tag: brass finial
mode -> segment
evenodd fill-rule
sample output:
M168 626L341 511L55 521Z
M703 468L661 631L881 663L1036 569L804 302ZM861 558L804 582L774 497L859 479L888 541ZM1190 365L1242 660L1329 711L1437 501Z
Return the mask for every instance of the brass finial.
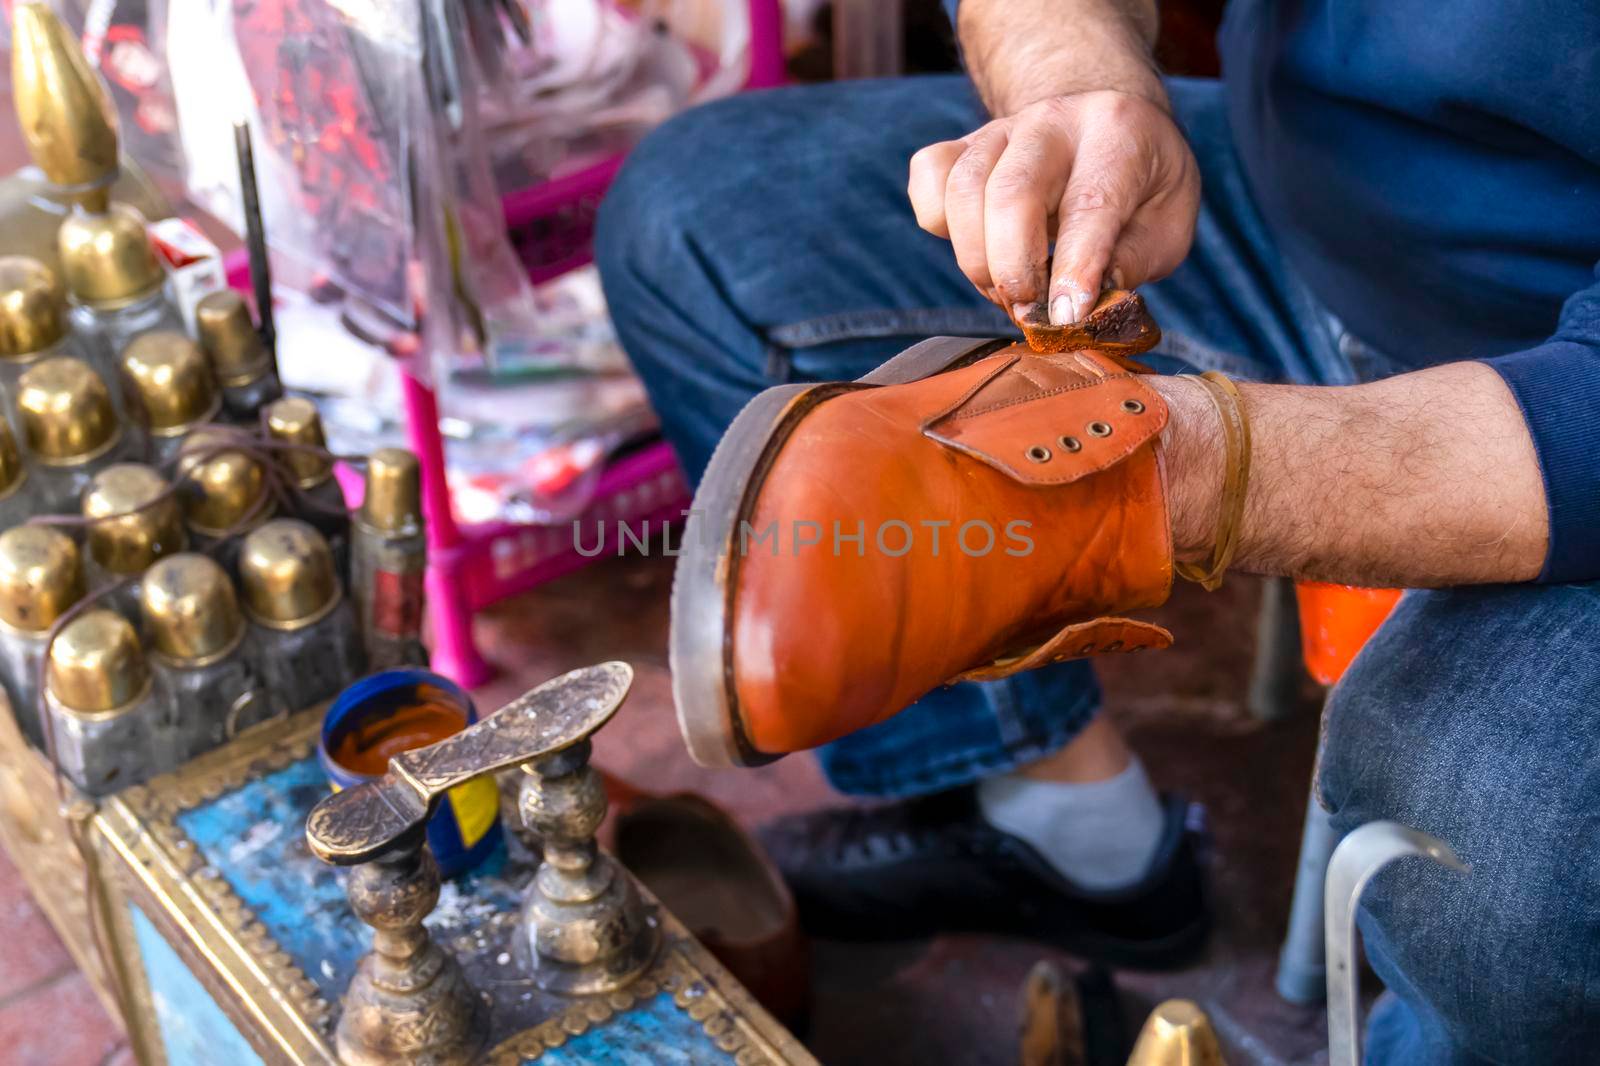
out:
M64 626L51 643L46 679L51 692L66 709L86 714L96 714L116 710L137 701L150 688L150 674L136 634L132 626L123 616L112 610L101 608L87 611Z
M188 665L199 665L228 653L242 638L245 628L232 582L220 565L205 555L181 553L159 561L146 572L141 585L141 609L155 652Z
M115 114L101 81L89 65L75 37L45 2L22 2L14 8L12 32L12 72L14 106L31 156L53 185L82 189L79 201L92 210L104 210L109 199L108 187L118 171L118 147Z
M1143 1027L1128 1062L1128 1066L1226 1066L1215 1032L1207 1015L1192 1001L1175 999L1163 1002L1154 1009Z
M0 500L9 496L21 486L26 476L26 471L9 424L0 414Z
M41 361L20 375L17 400L24 440L29 450L41 461L53 465L79 463L102 453L111 447L121 433L105 381L87 364L73 357L55 356Z
M144 217L133 207L118 202L99 214L76 209L61 225L58 236L58 248L66 287L77 301L95 309L110 310L132 304L161 290L166 275L150 243Z
M150 432L157 437L180 436L195 424L212 420L220 408L221 399L207 359L197 344L182 333L170 330L159 330L139 335L127 345L121 359L122 371L147 419Z
M287 397L276 401L267 408L267 426L269 434L275 439L287 443L322 449L326 449L326 441L319 413L314 404L303 398ZM296 449L284 452L282 460L295 477L298 487L308 489L325 482L332 472L332 460L312 452Z
M15 629L32 633L44 632L85 593L84 579L77 548L71 539L58 531L42 525L20 525L0 533L0 620Z
M187 524L193 530L207 536L218 537L228 533L254 511L263 519L271 512L260 502L266 490L265 472L260 462L243 451L227 447L236 441L227 431L202 427L190 433L181 446L178 461L178 472Z
M175 496L166 495L169 485L153 468L135 463L117 463L95 474L82 500L82 516L94 520L87 529L88 552L99 565L114 575L138 574L163 557L182 550L187 545L181 511Z
M365 494L359 518L367 525L383 533L412 533L419 529L422 521L420 495L420 465L414 453L400 448L383 448L372 452L368 460Z
M249 384L270 368L271 359L259 336L243 297L231 288L208 294L196 306L195 319L200 342L210 358L216 377L225 388Z
M18 359L39 353L58 343L65 334L64 296L56 275L48 266L28 256L10 255L0 258L0 358Z
M277 519L262 526L244 539L239 561L246 609L254 621L273 629L297 629L321 619L341 601L341 591L328 544L321 534L307 523L294 519Z

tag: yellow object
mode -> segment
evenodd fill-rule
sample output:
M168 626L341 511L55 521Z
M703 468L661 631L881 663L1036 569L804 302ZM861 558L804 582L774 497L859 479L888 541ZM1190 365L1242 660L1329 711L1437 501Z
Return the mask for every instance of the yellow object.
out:
M262 497L266 490L265 474L261 463L243 451L227 447L235 439L226 432L202 427L189 434L181 446L178 461L178 477L182 487L186 520L191 530L206 536L218 537L231 531L254 513L258 521L270 515L270 503L262 503Z
M250 384L270 367L271 359L262 342L242 296L232 289L224 289L207 295L197 305L195 315L197 332L202 346L209 357L218 380L225 388Z
M64 280L72 296L79 302L97 310L113 310L142 300L161 290L166 275L151 245L144 216L136 209L126 204L113 204L101 214L77 209L62 223L58 235L58 248Z
M341 590L328 543L312 526L295 519L277 519L262 526L244 539L239 564L247 611L255 622L273 629L297 629L321 619L334 609L341 600Z
M131 624L119 614L109 609L93 609L72 620L56 636L51 644L47 670L49 690L63 706L72 711L88 714L112 712L136 702L150 689L150 676L137 636Z
M72 540L56 530L40 525L21 525L0 533L0 620L14 629L32 633L44 632L84 594L85 588L78 550Z
M181 553L158 562L145 573L141 587L141 609L154 651L190 666L211 662L232 650L244 636L245 627L232 582L221 566L205 555Z
M117 463L95 474L82 500L82 515L94 521L88 526L86 539L91 557L108 572L121 575L141 572L164 556L183 550L187 542L177 498L167 494L168 484L153 468L135 463Z
M0 258L0 358L24 361L52 347L65 336L64 295L55 273L42 263L28 256L8 255Z
M104 210L108 200L107 188L118 172L118 144L116 120L103 84L89 65L78 41L45 2L18 2L12 16L12 91L16 114L31 157L53 184L78 190L79 201L92 210Z
M121 358L122 373L147 420L150 433L161 438L184 434L195 424L212 420L221 407L221 399L209 362L197 344L181 333L169 330L158 330L139 335L128 344Z
M1207 1015L1192 1001L1175 999L1163 1002L1154 1009L1142 1028L1127 1066L1226 1066L1215 1032Z
M36 458L49 465L67 465L80 463L106 452L121 434L107 385L92 367L73 357L57 356L43 360L23 373L19 379L17 399L24 441Z
M326 441L319 414L314 404L302 398L288 397L276 401L267 408L266 419L269 435L276 441L326 450ZM290 471L301 489L312 488L326 481L332 472L332 461L313 452L289 449L282 454L281 461Z
M368 460L365 494L359 517L364 524L382 533L407 534L416 532L421 527L420 466L415 453L397 448L383 448L372 452Z

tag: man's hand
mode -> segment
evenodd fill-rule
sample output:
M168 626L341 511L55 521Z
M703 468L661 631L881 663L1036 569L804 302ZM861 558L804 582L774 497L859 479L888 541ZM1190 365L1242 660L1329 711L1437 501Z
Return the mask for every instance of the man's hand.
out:
M959 267L974 285L1019 320L1048 298L1050 320L1058 325L1077 322L1088 312L1103 287L1131 288L1169 273L1185 258L1192 240L1200 193L1199 171L1184 138L1165 110L1142 97L1112 89L1045 98L959 139L930 145L912 157L908 190L920 227L951 240Z

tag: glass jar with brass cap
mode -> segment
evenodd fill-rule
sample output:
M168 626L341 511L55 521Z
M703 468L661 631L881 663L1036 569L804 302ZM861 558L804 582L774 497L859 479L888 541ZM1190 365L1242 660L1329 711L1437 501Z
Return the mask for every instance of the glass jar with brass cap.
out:
M428 658L421 641L426 563L426 541L421 506L420 465L414 453L401 449L387 448L374 451L367 459L365 498L352 523L352 586L359 623L372 670L427 664Z
M312 526L298 519L275 519L244 537L238 561L244 608L251 625L251 657L280 711L296 711L330 698L365 671L365 662L353 609L340 584L327 542Z
M23 734L35 745L43 745L38 685L39 673L44 659L47 634L51 626L85 594L85 584L79 551L70 536L45 525L19 525L0 532L0 676Z
M64 625L50 645L46 670L47 728L53 730L56 759L64 775L89 796L105 796L179 766L174 734L161 721L163 714L146 658L133 625L115 610L94 607Z
M111 596L111 605L136 622L140 619L138 578L160 559L184 550L188 542L179 503L166 480L154 469L142 464L118 463L98 472L83 495L81 513L85 520L86 570L90 589L97 591L126 580Z
M62 223L59 235L59 257L71 307L70 318L75 331L109 363L115 362L130 341L143 333L158 330L184 330L180 312L169 295L165 272L148 237L145 218L131 206L115 204L102 213L74 210Z
M161 467L176 456L185 436L198 426L215 420L221 409L221 397L208 360L197 344L181 332L163 329L140 334L125 346L119 362L130 416L140 424L150 440L151 461Z
M195 307L195 323L200 342L210 360L221 389L227 417L241 423L254 425L262 407L281 398L282 389L273 355L264 345L244 298L231 288L207 294Z
M268 493L266 470L261 460L243 445L237 431L218 427L202 427L188 434L180 447L176 467L178 489L191 545L197 550L206 550L220 541L225 541L215 554L230 574L236 574L240 537L272 517L275 506Z
M293 487L291 505L293 515L309 523L325 536L333 552L337 570L343 581L349 577L350 517L343 491L335 476L332 459L318 452L326 452L327 444L318 410L310 400L299 397L284 397L265 407L265 423L268 435L281 449L273 457L286 482Z
M172 214L166 199L131 160L119 157L118 132L114 114L101 83L87 61L76 36L45 2L17 2L11 9L12 101L33 164L0 180L0 232L5 234L7 249L33 256L55 269L57 232L64 216L74 204L102 211L112 199L134 204L151 219Z
M8 529L22 523L39 509L29 471L23 461L9 422L4 415L0 415L0 529Z
M125 431L114 407L106 382L86 361L66 356L52 356L27 369L19 378L17 402L22 444L34 463L33 474L40 509L52 513L77 513L81 496L93 474L118 461L140 458L141 445L136 435Z
M141 589L141 611L157 688L176 723L185 760L222 744L243 730L271 716L273 703L244 649L247 627L230 577L212 558L194 553L179 553L156 562L145 574Z
M19 255L0 256L0 385L7 397L7 415L13 419L17 416L16 400L19 378L23 372L41 360L54 355L86 356L88 346L80 345L69 332L64 292L54 272L37 259ZM107 367L97 366L103 376Z

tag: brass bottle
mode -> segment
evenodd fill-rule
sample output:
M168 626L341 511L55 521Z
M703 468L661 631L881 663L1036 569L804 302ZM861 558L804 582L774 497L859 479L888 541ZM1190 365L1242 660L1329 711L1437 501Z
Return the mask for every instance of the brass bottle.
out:
M44 2L19 2L14 6L11 39L13 100L18 121L34 164L0 180L0 232L5 234L7 250L26 254L57 270L57 234L62 220L74 205L102 211L111 199L132 204L153 219L171 214L169 203L131 160L119 159L115 117L102 85L86 60L75 36Z
M85 361L65 356L52 356L27 369L19 378L18 404L23 443L34 463L37 499L41 510L53 513L77 513L81 495L94 474L115 462L138 457L140 450L138 438L125 430L117 415L106 383Z
M86 557L85 567L90 590L98 591L129 578L131 582L112 594L110 605L138 624L139 577L158 560L184 550L188 541L178 500L158 472L143 464L119 463L100 471L91 480L82 500L81 515L90 522L85 531Z
M365 663L353 609L341 586L327 542L312 526L296 519L275 519L245 537L238 561L246 614L251 624L251 656L279 711L293 712L331 698L365 671Z
M195 319L200 342L209 358L222 390L227 417L241 423L255 425L260 408L282 397L282 388L273 356L263 344L243 297L234 290L226 289L206 295L196 306Z
M191 545L199 551L226 539L216 556L230 574L236 575L239 538L272 517L275 506L269 497L265 470L261 462L250 453L230 446L238 441L227 429L201 427L188 435L179 448L176 477Z
M51 645L47 670L46 708L58 765L69 780L90 796L105 796L177 767L179 760L170 724L154 688L149 668L132 623L113 610L94 608L65 625Z
M43 745L38 685L48 631L65 612L85 594L84 578L78 548L66 534L41 525L20 525L0 532L0 676L23 734L35 745Z
M101 213L75 209L62 223L59 233L59 256L71 306L70 317L75 331L106 363L114 363L131 340L144 333L156 330L184 331L184 323L166 285L166 274L148 237L146 220L136 209L124 204L113 204Z
M426 542L421 505L420 468L416 455L403 449L387 448L374 451L368 459L364 500L352 524L352 583L359 621L371 670L426 664L429 658L421 640L426 562Z
M314 451L285 450L277 455L278 463L285 477L295 488L293 514L317 528L329 542L341 580L349 576L350 517L342 489L334 475L333 460ZM312 401L297 397L285 397L274 402L265 408L265 423L269 437L280 444L325 451L327 444L319 413Z
M18 412L16 404L19 378L28 368L53 355L74 355L82 358L87 352L68 332L65 296L54 272L37 260L26 256L0 255L0 390L5 391L7 416L15 420ZM94 366L105 377L107 366Z
M38 509L29 472L23 461L9 423L4 417L0 417L0 531L22 523Z
M184 760L221 745L272 714L271 699L243 648L247 629L231 579L217 563L204 555L180 553L161 560L149 569L142 583L142 610L158 692L172 711Z
M221 410L221 397L209 362L197 344L179 331L156 330L134 337L122 352L120 364L129 412L141 423L150 441L151 461L161 467L176 456L185 436L198 426L215 420Z

